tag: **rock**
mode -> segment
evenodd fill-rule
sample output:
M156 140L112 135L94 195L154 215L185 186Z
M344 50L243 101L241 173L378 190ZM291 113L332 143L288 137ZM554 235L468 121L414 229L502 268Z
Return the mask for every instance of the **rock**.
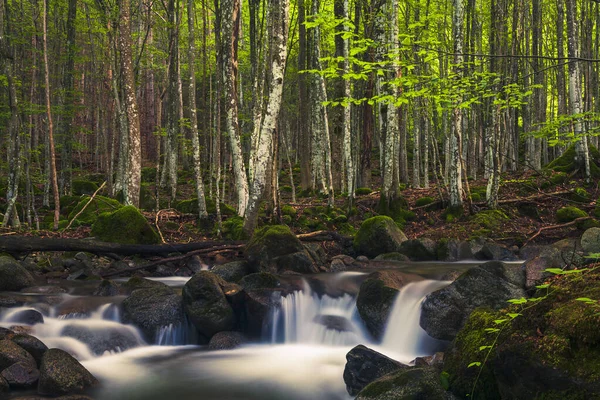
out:
M600 253L600 228L591 228L586 230L583 234L581 238L581 245L583 249L586 253Z
M192 273L196 273L204 269L207 269L207 267L203 262L199 256L195 255L193 256L188 258L186 262L186 266Z
M21 299L6 293L0 293L0 307L9 308L22 306L24 303Z
M230 350L238 347L248 342L248 339L242 333L233 331L225 331L216 333L211 339L209 343L209 350Z
M102 196L96 196L90 201L90 196L85 196L79 201L73 210L69 213L68 218L69 221L74 219L77 214L82 210L84 211L78 216L76 221L80 225L92 225L97 219L100 214L108 212L112 212L122 207L122 204L117 201L117 200Z
M37 365L39 366L44 353L49 349L45 344L35 337L28 334L22 333L18 333L10 336L10 340L18 345L29 353L35 360Z
M576 207L572 206L567 206L557 210L556 215L557 222L561 223L565 223L570 222L576 219L588 216L586 212Z
M558 264L560 260L552 258L538 256L528 260L524 263L522 268L524 269L526 277L526 281L525 286L528 290L533 288L544 280L552 275L552 274L544 271L548 268L553 268L560 267Z
M129 293L139 289L143 289L160 288L166 286L160 282L142 278L143 277L135 276L130 278L127 282L122 285L125 290Z
M122 303L123 315L123 321L127 323L131 323L140 328L148 341L154 342L156 333L160 328L171 324L176 325L183 321L183 310L182 297L177 294L170 288L163 284L158 285L153 287L134 290Z
M239 282L243 277L251 273L248 262L244 261L233 261L225 264L217 265L211 268L210 272L220 277L224 280L228 282Z
M423 367L432 366L437 368L440 370L443 368L444 354L443 352L437 352L431 356L417 357L414 361L414 365L418 367Z
M384 270L373 273L361 284L357 299L357 309L368 330L376 339L380 339L383 335L388 317L397 295L402 287L412 279L418 279L413 276L396 270Z
M369 260L369 258L363 255L360 255L355 259L359 262L368 262Z
M119 289L119 285L115 282L111 280L103 279L100 283L98 287L94 290L93 295L96 296L101 296L105 297L118 295L120 291Z
M255 290L244 291L245 295L244 304L244 314L245 318L242 322L244 332L254 338L261 338L263 334L263 329L267 326L271 318L273 310L281 306L281 291L272 289L257 289Z
M101 326L88 327L85 322L74 321L73 323L64 327L61 332L61 336L71 337L85 343L92 352L96 355L102 355L108 351L122 351L139 346L142 342L138 336L134 329L115 323L106 322Z
M347 391L350 395L355 396L370 383L380 378L389 373L408 368L404 365L362 345L358 345L349 351L346 356L347 363L345 367L343 376Z
M91 234L103 241L120 243L125 244L155 244L160 243L160 238L139 210L133 206L124 206L116 211L102 214L98 217L97 221L93 224Z
M451 262L461 260L463 256L460 251L461 242L455 239L447 239L443 238L438 241L436 252L437 259L441 261ZM472 254L465 258L472 258Z
M497 309L507 306L507 300L526 296L525 289L525 274L520 265L506 265L497 261L491 261L471 269L464 273L450 285L428 295L422 305L422 311L420 319L420 326L432 337L442 340L452 340L464 325L470 313L477 307L486 307Z
M391 252L393 253L387 253L381 254L375 257L374 260L377 261L391 261L406 262L412 260L406 255L401 253L395 252Z
M50 349L43 356L40 368L40 374L38 386L38 392L43 395L55 396L67 394L75 392L81 392L98 384L97 379L88 371L74 358L65 351L58 349Z
M486 242L482 247L480 251L476 252L474 255L476 259L483 260L513 261L518 259L516 255L505 246L490 242Z
M576 267L580 267L584 265L586 261L583 250L582 251L580 240L575 238L567 238L551 244L551 247L559 251L560 253L560 258L565 266Z
M354 248L358 254L367 256L373 258L380 254L394 252L401 252L401 243L407 240L405 235L391 218L386 216L376 216L368 219L364 221L354 239Z
M0 394L5 393L9 391L9 385L7 381L0 375Z
M354 330L351 322L347 318L343 316L336 315L318 314L312 321L323 326L329 330L335 330L341 332L353 332Z
M21 293L31 294L35 294L54 295L59 294L66 293L66 290L64 288L57 286L32 286L34 287L29 287L22 289L21 288Z
M327 255L321 244L317 243L312 243L304 243L303 245L313 262L318 266L322 266L326 264Z
M12 314L6 321L11 323L33 325L39 323L44 323L44 318L42 314L38 311L33 309L28 309L24 310L18 311Z
M36 362L32 355L12 341L5 339L0 341L0 371L5 369L16 363L21 363L32 368L36 368Z
M433 261L437 259L436 248L436 243L432 239L424 238L420 238L418 239L402 241L399 252L409 257L413 261Z
M266 226L257 230L247 245L245 251L250 267L254 272L261 272L280 273L284 271L291 271L303 273L310 272L318 272L318 268L314 263L309 254L296 236L290 231L289 227L282 225L274 225L272 226Z
M1 375L4 378L11 388L29 388L34 386L38 381L40 375L36 365L22 362L18 362L13 364L9 367L2 370Z
M273 289L277 288L281 286L281 282L275 275L264 272L259 273L254 273L246 276L240 281L240 285L243 289L247 291L259 289Z
M5 256L0 256L0 291L18 291L22 289L33 285L34 280L31 274L14 259L12 257L4 255Z
M522 247L519 251L518 255L520 259L529 260L538 257L542 257L550 259L560 259L561 253L556 247L544 245L527 245Z
M190 320L196 328L205 338L209 339L217 332L232 330L236 321L234 311L226 298L224 288L228 285L227 282L211 272L206 271L202 271L195 274L185 285L182 292L184 310Z
M372 399L381 400L414 400L418 399L429 400L452 400L457 398L453 394L446 391L442 386L439 371L434 368L429 367L421 368L417 368L404 369L387 375L371 383L367 386L357 395L356 400L368 400Z

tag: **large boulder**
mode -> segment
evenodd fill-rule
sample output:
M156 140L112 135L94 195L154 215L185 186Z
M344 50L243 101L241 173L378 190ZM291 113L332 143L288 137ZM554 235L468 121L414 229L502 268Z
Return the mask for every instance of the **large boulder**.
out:
M0 371L4 370L14 364L19 363L30 366L34 368L37 366L36 362L32 355L30 354L24 349L15 343L10 340L5 339L0 341Z
M242 288L247 292L252 290L261 289L272 289L277 288L281 286L281 281L275 275L265 272L257 273L250 274L244 277L239 283Z
M274 225L272 226L266 226L256 231L247 245L245 251L251 269L256 272L262 272L281 273L287 271L302 273L313 273L318 272L318 268L311 256L296 236L290 231L289 227L282 225Z
M150 225L147 220L135 206L125 206L111 213L104 213L99 215L92 227L92 235L103 241L120 243L125 244L155 244L160 243L160 238L156 232Z
M592 227L594 228L587 229L583 234L581 238L581 245L583 249L586 253L600 253L600 228Z
M32 276L21 264L11 257L5 255L0 257L0 291L18 291L22 289L33 285L34 281Z
M123 321L127 323L131 323L141 329L146 339L153 343L157 332L160 328L171 324L176 325L182 323L184 315L183 310L182 297L174 292L174 290L163 284L135 290L122 302L123 316Z
M13 313L7 318L5 322L9 322L15 324L21 324L32 325L40 323L44 323L44 318L42 314L38 311L34 309L25 309L23 310L17 311Z
M407 283L418 278L414 276L395 270L383 270L371 274L368 278L364 280L360 287L357 299L357 309L369 332L377 339L382 338L385 329L389 314L400 289Z
M362 390L355 399L357 400L452 400L457 398L451 393L446 391L443 387L440 378L440 374L437 369L430 367L423 368L412 368L404 369L394 373L389 374L371 383Z
M245 333L254 338L259 338L263 337L264 331L271 321L273 310L281 306L281 291L276 289L264 288L266 289L244 290L244 310L242 323L242 327Z
M11 388L32 388L38 381L40 373L36 366L28 363L18 362L3 370L0 374L6 381Z
M76 224L79 225L91 225L97 220L99 215L103 213L110 213L124 206L115 199L97 195L90 202L90 196L83 196L76 205L70 212L68 216L69 221L73 220L77 215ZM63 204L61 200L61 205Z
M349 351L346 356L347 361L343 375L347 390L350 395L355 396L370 383L382 377L387 374L409 367L384 355L362 345L358 345Z
M23 333L19 333L8 336L10 340L18 345L32 355L38 366L40 365L42 356L49 348L41 341L35 337L28 334Z
M229 331L225 332L219 332L214 335L211 339L209 343L209 350L229 350L234 349L248 342L248 340L245 335L239 332L233 331Z
M224 280L228 282L232 282L236 283L240 281L243 277L251 273L248 262L244 261L234 261L220 265L214 266L210 271Z
M38 392L43 395L58 396L73 393L82 392L98 384L97 379L78 362L78 361L65 351L58 349L50 349L43 356L40 368L40 374L38 386Z
M182 293L185 312L190 320L196 328L205 338L209 339L217 332L233 330L236 320L234 311L227 299L224 288L228 287L228 283L213 273L206 271L200 271L193 276L185 285Z
M0 394L5 393L7 393L9 390L10 389L9 384L1 375L0 377Z
M520 265L507 265L496 261L492 261L473 268L463 274L450 285L428 295L422 305L420 324L429 335L439 340L452 340L464 325L470 313L478 307L486 307L497 309L507 306L507 300L526 296L525 287L525 274Z
M373 258L382 253L401 252L401 244L408 239L396 224L392 218L385 216L376 216L368 219L364 221L354 239L354 247L357 253L363 255Z

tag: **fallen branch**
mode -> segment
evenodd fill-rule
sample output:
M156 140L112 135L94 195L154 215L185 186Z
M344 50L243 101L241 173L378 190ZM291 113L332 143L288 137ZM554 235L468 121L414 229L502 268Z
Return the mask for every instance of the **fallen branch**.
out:
M71 220L65 229L65 231L70 229L71 226L76 219L81 215L96 196L105 185L107 181L104 181L100 187L95 191L88 201L83 207Z
M222 252L226 250L237 250L241 249L244 245L239 244L237 245L224 245L211 248L195 250L183 255L179 256L165 258L148 263L143 265L130 268L122 269L117 271L106 273L101 275L102 278L105 278L150 268L170 262L174 262L183 260L198 254L204 254L216 252Z
M321 231L309 232L311 233L299 234L295 236L302 241L342 241L352 239L349 237L343 236L336 232L332 231L328 231L320 230Z
M166 243L166 242L162 233L159 226L159 217L160 213L164 210L158 210L155 217L155 225L160 236L162 244Z
M562 224L557 225L553 225L540 228L537 232L524 243L524 245L528 244L530 242L538 236L544 231L547 230L558 229L575 225L579 222L590 219L592 218L588 216L584 217L580 217L570 222Z
M498 204L503 204L518 203L518 202L534 200L545 197L552 197L562 195L572 194L572 191L565 190L567 191L560 191L549 193L542 193L526 197L506 199L498 201ZM487 202L479 202L475 204L481 205L485 205Z

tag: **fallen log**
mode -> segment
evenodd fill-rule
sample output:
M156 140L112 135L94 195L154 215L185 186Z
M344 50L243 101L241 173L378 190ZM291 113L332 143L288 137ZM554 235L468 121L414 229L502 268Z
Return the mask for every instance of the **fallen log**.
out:
M105 254L110 253L124 255L162 255L172 253L188 253L192 251L210 249L228 245L242 245L246 242L236 241L210 241L194 242L183 244L172 244L150 245L128 244L109 243L88 239L48 238L13 236L0 236L0 251L15 254L26 253L38 251L76 251L87 252L95 254Z

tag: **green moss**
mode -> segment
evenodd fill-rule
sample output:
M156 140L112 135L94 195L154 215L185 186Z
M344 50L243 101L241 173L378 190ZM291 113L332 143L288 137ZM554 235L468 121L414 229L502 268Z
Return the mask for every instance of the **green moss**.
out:
M363 187L361 188L357 188L355 191L355 195L358 196L364 195L368 195L373 192L372 191L370 188Z
M243 218L238 216L233 216L226 219L222 224L222 234L224 238L232 240L242 240L247 239L247 235L243 229Z
M146 184L142 184L140 188L140 209L147 211L153 211L156 207L156 199L151 191Z
M442 214L442 216L447 223L450 223L455 221L461 218L464 214L464 210L462 206L452 207L454 206L450 206L446 208L446 209Z
M415 213L407 209L408 205L407 201L403 197L399 197L388 203L383 197L381 197L377 207L377 212L381 215L389 216L402 227L407 221L411 221L415 219L416 215Z
M563 155L554 160L545 167L545 169L569 174L578 171L583 172L582 166L577 159L575 146L574 144L567 148L563 154ZM595 147L590 145L589 147L590 155L590 168L592 177L596 178L600 177L600 169L597 164L600 163L600 155Z
M268 225L256 230L246 247L246 251L251 252L261 252L261 249L266 249L273 252L274 256L278 256L292 253L298 251L298 245L299 241L291 231L289 227L284 225Z
M482 199L481 195L477 193L472 193L471 196L471 201L474 202L480 202L484 200L485 198L485 197Z
M160 242L159 236L150 225L145 217L133 206L125 206L114 212L101 214L93 225L91 233L100 240L126 244L155 244Z
M156 168L150 167L143 167L141 173L141 181L144 183L154 183L156 179Z
M77 205L81 199L81 196L72 196L66 195L60 197L60 211L61 215L68 216Z
M111 212L115 211L123 207L117 200L102 196L97 196L86 206L91 196L83 196L81 199L69 214L67 219L71 220L85 207L81 214L76 219L83 225L92 225L102 213Z
M197 198L191 198L193 199L178 201L174 206L175 209L182 213L187 214L198 214L198 202ZM220 205L220 209L221 215L226 216L231 216L236 215L235 209L221 201ZM205 198L207 214L216 215L216 207L214 199Z
M434 198L427 196L426 197L422 197L416 200L415 205L418 207L425 206L430 204L434 202L435 200Z
M578 187L574 189L573 193L570 197L571 200L579 202L589 202L590 200L590 196L586 189L585 189L581 187Z
M281 192L290 193L292 192L292 187L288 185L285 185L280 187Z
M280 286L281 284L279 280L275 275L265 272L260 272L247 275L242 278L239 283L246 291L250 290L263 289L276 288Z
M400 251L400 243L407 239L406 237L391 218L386 216L375 216L364 221L354 239L354 246L357 252L373 258L379 254Z
M91 195L98 189L98 185L96 183L86 180L72 180L72 190L74 195Z
M288 205L284 205L281 207L281 211L282 215L286 216L295 217L297 214L297 210L292 206Z
M570 222L578 218L584 217L588 216L586 212L576 207L572 206L568 206L560 209L556 212L556 218L558 222L563 223Z
M598 218L600 218L600 198L598 198L596 202L596 206L594 210L594 216Z
M497 209L495 210L489 210L481 211L476 214L472 217L472 221L487 229L494 230L500 227L503 222L509 220L509 217L502 211Z

